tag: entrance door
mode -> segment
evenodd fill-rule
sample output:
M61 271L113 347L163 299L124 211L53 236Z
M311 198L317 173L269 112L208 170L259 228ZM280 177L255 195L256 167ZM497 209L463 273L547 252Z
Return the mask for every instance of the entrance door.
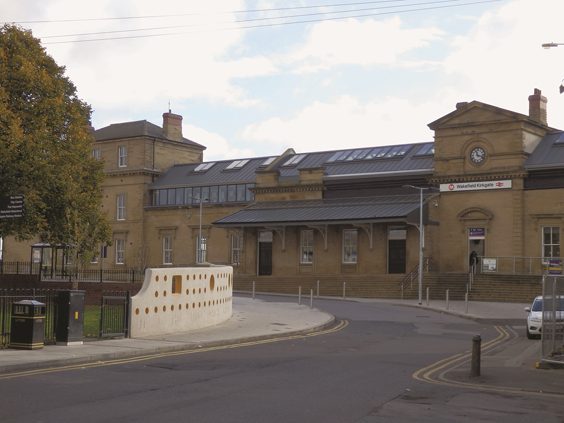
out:
M259 233L258 248L258 275L272 275L272 232L263 231Z
M406 273L406 240L389 240L388 251L388 271L390 274L395 273Z
M481 267L481 259L485 254L485 239L469 239L468 256L469 257L468 264L468 268L470 271L471 261L471 257L474 251L476 253L475 256L477 257L475 261L476 267L477 272Z

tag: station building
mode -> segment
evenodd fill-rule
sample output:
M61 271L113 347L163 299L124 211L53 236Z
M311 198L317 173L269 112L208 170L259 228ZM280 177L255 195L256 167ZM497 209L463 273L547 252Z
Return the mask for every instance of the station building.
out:
M234 279L319 277L338 275L371 279L404 276L417 269L421 250L425 269L436 273L469 272L471 252L475 252L480 272L538 274L547 270L561 272L560 234L564 221L564 133L547 125L547 99L537 89L529 98L528 116L477 101L458 103L453 111L428 125L436 135L429 142L342 149L334 151L308 152L289 149L278 155L206 162L203 158L205 147L184 137L179 114L164 113L162 127L143 121L114 124L95 131L94 156L105 163L104 206L112 226L113 240L89 266L138 268L191 265L207 262L234 265ZM7 238L4 243L5 261L30 260L30 245ZM424 236L420 246L420 228Z

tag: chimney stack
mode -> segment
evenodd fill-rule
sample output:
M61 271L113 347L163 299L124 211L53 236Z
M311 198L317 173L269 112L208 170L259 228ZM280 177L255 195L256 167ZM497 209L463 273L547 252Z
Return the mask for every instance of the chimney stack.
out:
M547 125L547 98L541 95L541 90L534 88L534 94L528 97L529 103L529 115L530 119L534 120L544 125Z
M182 141L182 119L183 119L181 115L173 114L170 110L163 114L163 131L165 138L175 141Z

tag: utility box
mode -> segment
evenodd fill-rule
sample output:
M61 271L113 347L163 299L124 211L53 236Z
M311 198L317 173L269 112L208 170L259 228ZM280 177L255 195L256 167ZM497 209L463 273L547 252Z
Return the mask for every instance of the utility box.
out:
M59 345L79 345L83 343L84 306L85 295L85 291L72 290L70 291L59 291L57 297L56 331L56 343Z
M11 327L10 340L9 347L17 349L39 349L44 347L45 329L45 313L46 309L45 304L34 300L23 300L12 304Z

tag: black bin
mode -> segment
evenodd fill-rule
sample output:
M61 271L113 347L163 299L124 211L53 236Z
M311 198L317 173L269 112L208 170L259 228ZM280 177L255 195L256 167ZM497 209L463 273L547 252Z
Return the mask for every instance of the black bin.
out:
M17 349L39 349L44 347L45 332L45 313L46 309L45 304L34 300L23 300L12 304L11 327L10 340L9 347Z
M70 291L59 291L57 297L56 331L56 343L60 345L77 345L83 343L84 306L85 295L85 291L72 290Z

